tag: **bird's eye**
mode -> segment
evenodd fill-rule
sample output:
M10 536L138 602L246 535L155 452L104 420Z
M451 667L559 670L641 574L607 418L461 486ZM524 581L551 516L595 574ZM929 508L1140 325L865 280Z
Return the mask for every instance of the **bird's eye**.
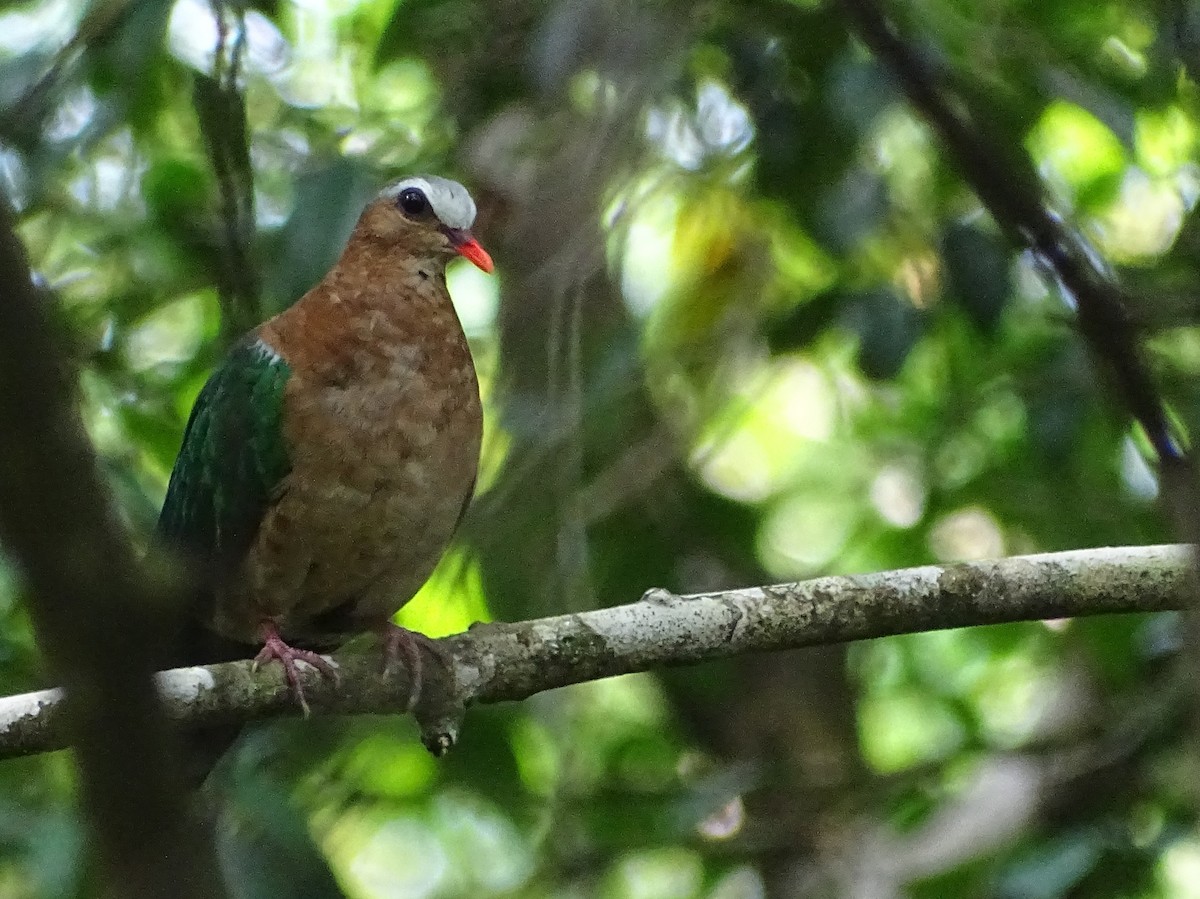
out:
M429 203L423 192L415 188L408 188L401 192L398 198L398 203L403 212L410 216L419 216L429 208Z

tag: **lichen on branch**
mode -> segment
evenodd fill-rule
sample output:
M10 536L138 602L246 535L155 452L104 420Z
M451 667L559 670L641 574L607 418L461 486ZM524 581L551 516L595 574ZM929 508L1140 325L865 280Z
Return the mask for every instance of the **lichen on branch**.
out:
M731 656L942 629L1105 614L1158 612L1184 608L1188 593L1190 552L1186 545L1092 549L906 569L683 596L655 589L636 602L604 609L514 623L486 623L435 642L416 715L426 745L440 753L456 740L464 709L473 704L521 700L543 691L611 676ZM168 714L186 730L300 713L276 665L254 671L247 661L175 670L158 675L158 687ZM384 677L376 652L356 644L334 655L340 674L337 685L306 668L303 687L315 714L399 714L409 698L409 678L401 665ZM59 691L48 690L0 699L0 759L63 748L67 738L60 724Z

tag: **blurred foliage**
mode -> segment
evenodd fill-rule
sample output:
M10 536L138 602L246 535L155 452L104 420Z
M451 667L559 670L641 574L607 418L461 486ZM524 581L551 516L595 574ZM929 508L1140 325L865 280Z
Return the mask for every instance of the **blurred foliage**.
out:
M52 290L88 425L130 529L144 539L153 523L189 406L225 342L255 318L283 309L327 270L364 201L388 176L421 169L462 177L480 202L477 232L499 263L494 279L457 267L450 282L479 364L489 414L481 490L456 550L401 620L437 635L485 617L511 619L633 600L651 585L687 591L1012 553L1169 540L1141 439L1108 401L1106 380L1071 327L1071 300L1032 256L1013 250L941 154L930 132L848 33L836 6L821 2L570 0L175 0L42 0L0 6L0 187L17 209L38 277ZM434 763L403 719L286 722L249 732L212 783L229 875L243 897L591 897L637 899L863 896L1200 897L1195 784L1170 662L1181 639L1173 616L1025 624L913 636L611 680L471 713L460 748ZM901 31L992 126L1007 159L1030 159L1055 206L1129 281L1169 406L1187 428L1200 412L1198 164L1200 4L926 0L894 6ZM0 765L0 898L92 896L68 757L58 755ZM43 682L15 579L0 568L0 691L19 692Z

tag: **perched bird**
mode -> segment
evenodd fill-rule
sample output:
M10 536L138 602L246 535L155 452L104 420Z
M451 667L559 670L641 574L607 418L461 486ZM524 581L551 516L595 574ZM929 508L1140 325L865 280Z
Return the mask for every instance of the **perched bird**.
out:
M259 326L234 345L200 392L188 423L157 526L161 543L191 557L205 574L205 588L173 664L200 664L258 651L256 663L279 662L301 706L308 710L295 665L302 660L332 676L332 667L314 649L332 648L357 633L375 629L384 637L389 663L402 651L409 660L415 695L420 689L420 660L412 634L391 623L391 617L423 585L450 541L473 492L480 450L482 413L475 367L444 280L447 261L461 255L489 273L493 262L469 231L477 210L468 192L455 181L428 175L403 178L386 186L365 209L336 265L292 307Z

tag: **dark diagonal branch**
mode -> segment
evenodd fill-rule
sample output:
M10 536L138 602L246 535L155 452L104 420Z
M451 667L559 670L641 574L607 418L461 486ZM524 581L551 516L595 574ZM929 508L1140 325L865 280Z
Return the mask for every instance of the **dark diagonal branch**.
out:
M1180 609L1187 595L1188 551L1184 546L1097 549L843 577L690 596L651 590L639 603L513 624L489 624L437 641L454 670L451 678L429 653L427 690L416 712L427 745L440 752L456 738L463 708L474 703L520 700L542 691L610 676L737 655L932 630L1026 620ZM254 673L248 661L176 670L159 676L167 712L189 729L298 713L275 665ZM395 713L404 710L410 686L403 669L384 679L375 652L343 652L334 656L341 668L340 686L314 674L305 680L304 690L317 713ZM0 757L24 755L64 746L57 690L0 699Z
M1139 347L1128 296L1078 232L1065 226L1046 204L1040 180L1026 152L1000 136L978 116L973 116L963 98L952 94L922 57L898 35L873 0L840 0L861 39L893 77L913 105L939 135L959 172L980 198L998 224L1020 245L1034 250L1046 262L1076 302L1081 330L1093 350L1111 369L1126 407L1144 430L1165 469L1188 465L1174 437L1157 387Z
M1066 226L1045 201L1043 186L1025 149L1002 136L962 97L953 93L913 47L904 41L873 0L839 0L857 34L940 138L953 164L1003 230L1017 245L1034 250L1076 303L1080 330L1094 355L1111 374L1119 400L1144 431L1158 458L1162 501L1178 537L1200 550L1200 491L1193 459L1176 440L1157 384L1145 358L1131 314L1131 297L1080 233ZM1193 727L1200 731L1200 612L1193 598L1186 618L1188 665L1192 673ZM1197 595L1197 579L1193 572L1192 598Z
M85 809L114 895L153 899L222 895L200 831L191 825L171 761L170 731L151 682L151 652L156 635L148 620L155 600L136 573L134 557L111 513L95 462L76 411L69 378L57 362L46 301L33 287L29 268L5 206L0 202L0 439L0 533L24 581L38 644L68 695L62 734L73 742L81 774Z

